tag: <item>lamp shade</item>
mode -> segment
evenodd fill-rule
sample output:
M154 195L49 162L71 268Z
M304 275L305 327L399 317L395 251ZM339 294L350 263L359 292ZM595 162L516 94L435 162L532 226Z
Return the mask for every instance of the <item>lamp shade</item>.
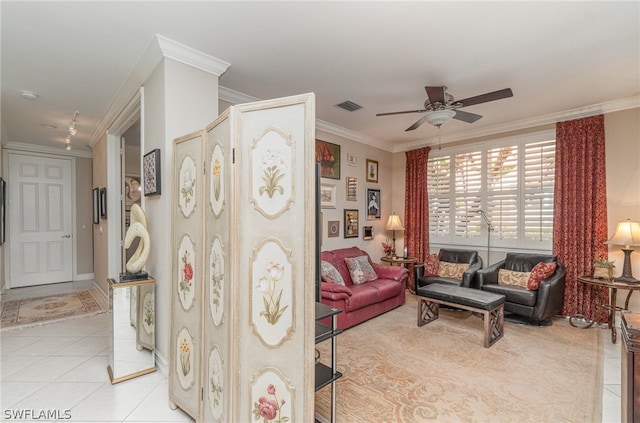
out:
M426 115L426 121L432 125L439 127L447 122L457 114L454 110L447 109L442 110L438 110L430 112Z
M640 246L640 222L633 222L628 219L625 221L619 222L613 235L606 243L616 245L623 245L627 248L634 246Z
M402 224L399 216L395 214L393 214L389 216L386 226L386 230L393 230L391 231L400 230L404 230L404 228Z

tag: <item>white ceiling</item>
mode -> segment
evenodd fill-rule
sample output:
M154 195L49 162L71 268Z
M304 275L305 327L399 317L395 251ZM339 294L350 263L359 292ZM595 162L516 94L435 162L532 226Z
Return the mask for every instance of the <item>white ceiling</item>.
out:
M360 140L393 151L434 142L440 135L443 140L526 127L564 117L640 106L640 2L361 2L57 2L1 1L1 27L2 143L17 142L62 148L73 113L78 109L78 133L73 139L74 148L95 143L95 135L117 94L156 33L232 64L220 80L221 86L256 98L265 99L309 92L316 92L316 115L322 122ZM508 87L513 89L514 97L462 109L485 116L473 125L452 119L439 130L427 123L411 133L403 131L422 115L418 114L376 117L375 113L421 109L426 98L424 85L446 85L457 100ZM348 99L364 107L351 114L333 106ZM26 89L40 94L38 101L24 100L18 93ZM43 128L46 123L59 129Z

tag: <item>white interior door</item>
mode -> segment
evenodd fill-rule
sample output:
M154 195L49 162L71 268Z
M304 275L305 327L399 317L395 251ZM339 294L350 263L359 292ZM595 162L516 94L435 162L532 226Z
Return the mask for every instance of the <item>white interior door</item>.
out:
M72 160L16 154L9 154L8 166L9 170L9 215L10 287L12 288L68 281L72 280L73 247L72 232L73 213L72 194Z

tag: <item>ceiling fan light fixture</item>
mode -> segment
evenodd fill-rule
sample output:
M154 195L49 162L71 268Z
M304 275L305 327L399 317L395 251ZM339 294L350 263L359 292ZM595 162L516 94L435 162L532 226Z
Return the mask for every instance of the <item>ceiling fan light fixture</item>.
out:
M438 110L430 112L426 115L426 121L430 124L439 128L440 127L454 117L456 113L454 110L446 109Z

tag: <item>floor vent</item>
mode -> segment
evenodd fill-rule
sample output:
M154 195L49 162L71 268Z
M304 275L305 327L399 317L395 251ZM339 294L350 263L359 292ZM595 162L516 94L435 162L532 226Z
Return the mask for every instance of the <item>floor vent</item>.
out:
M347 111L352 112L358 110L362 108L363 107L349 100L346 101L336 105L335 106L343 109Z

